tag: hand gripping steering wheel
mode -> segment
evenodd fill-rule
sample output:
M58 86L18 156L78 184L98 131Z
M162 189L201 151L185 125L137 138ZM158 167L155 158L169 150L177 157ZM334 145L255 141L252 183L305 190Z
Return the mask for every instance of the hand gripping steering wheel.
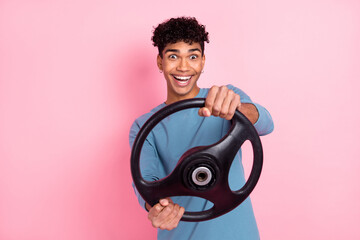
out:
M148 135L155 126L164 118L178 111L190 108L197 108L204 107L205 103L205 99L201 98L194 98L176 102L163 108L150 117L140 130L135 139L132 150L131 157L131 171L134 184L144 200L152 206L156 204L161 198L176 196L194 196L203 198L211 201L214 205L208 210L197 212L185 212L181 220L197 222L211 219L227 213L239 205L247 198L254 188L257 183L261 173L263 161L263 153L260 139L252 123L241 113L237 110L231 122L232 124L227 134L218 142L208 146L200 146L192 148L187 151L182 155L173 171L167 176L159 180L150 182L143 179L140 170L140 155L142 147ZM247 139L251 142L253 150L253 166L249 177L246 183L240 190L234 191L231 190L228 182L229 171L233 160L242 145Z

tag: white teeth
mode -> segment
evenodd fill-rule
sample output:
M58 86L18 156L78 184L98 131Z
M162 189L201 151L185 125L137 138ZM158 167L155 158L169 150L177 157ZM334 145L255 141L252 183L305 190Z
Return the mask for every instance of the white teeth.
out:
M186 81L190 79L192 77L190 76L174 76L174 78L176 78L178 80Z

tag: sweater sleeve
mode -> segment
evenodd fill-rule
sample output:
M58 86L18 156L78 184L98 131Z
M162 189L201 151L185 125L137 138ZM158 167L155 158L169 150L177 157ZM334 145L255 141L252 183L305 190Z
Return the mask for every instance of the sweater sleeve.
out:
M274 124L271 116L269 112L262 106L260 104L254 103L252 101L248 95L240 89L230 84L226 86L232 90L236 93L240 95L240 99L242 103L250 103L254 105L258 111L259 117L254 126L260 136L266 135L272 132L274 128Z
M142 147L140 159L140 166L142 177L147 181L152 181L157 180L160 178L153 173L159 173L159 163L160 161L157 152L155 148L151 142L151 136L149 135L144 143ZM139 132L140 128L140 127L136 120L131 127L130 129L129 140L130 147L132 148L134 142L137 134ZM139 204L146 210L145 205L145 200L143 199L133 183L132 184L133 188L136 196L137 196Z

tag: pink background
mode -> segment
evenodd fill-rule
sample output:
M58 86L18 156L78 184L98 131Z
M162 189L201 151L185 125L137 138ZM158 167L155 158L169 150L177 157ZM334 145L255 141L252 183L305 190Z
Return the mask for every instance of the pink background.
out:
M207 63L199 83L201 87L231 83L241 88L270 111L275 122L275 131L270 135L262 138L265 152L264 169L259 184L251 196L262 239L360 239L360 156L359 152L360 120L360 2L348 0L199 1L98 1L94 0L40 1L19 1L1 0L0 5L0 240L38 240L149 239L156 234L137 202L131 187L128 136L129 127L135 118L165 100L165 81L157 69L155 60L157 51L151 44L152 27L172 16L195 16L208 28L211 43L206 46Z

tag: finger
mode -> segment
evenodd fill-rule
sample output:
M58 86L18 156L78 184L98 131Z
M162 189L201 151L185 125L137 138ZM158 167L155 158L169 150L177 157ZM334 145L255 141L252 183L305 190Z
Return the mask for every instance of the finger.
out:
M173 210L167 217L163 223L162 225L161 223L160 229L172 230L173 228L177 227L178 223L178 221L174 220L177 216L180 210L180 206L177 204L175 204Z
M236 95L235 93L234 98L229 107L228 113L227 114L225 118L228 120L231 120L233 117L235 113L235 112L240 105L241 107L240 97L237 93Z
M219 116L222 118L225 118L228 114L231 102L233 101L234 97L234 92L231 90L229 90L226 95L222 104Z
M153 226L158 227L159 227L167 216L172 210L174 205L172 199L170 198L166 198L164 199L160 199L158 204L160 205L156 207L154 211L158 211L152 215L152 219Z
M149 211L148 215L148 219L151 221L157 217L158 217L158 216L164 208L160 203L158 203L154 205Z
M152 223L154 227L158 227L157 224L158 224L157 219L160 214L167 205L172 202L171 198L164 198L166 199L161 199L160 198L159 203L155 204L149 211L148 216L148 218Z
M185 209L184 208L179 206L179 210L178 210L176 215L172 220L169 225L173 226L172 227L172 228L176 228L178 225L185 211Z
M168 219L170 214L171 214L174 208L174 204L172 203L171 202L168 206L164 207L162 211L159 214L154 220L154 224L158 227L159 227L164 223L169 221Z
M221 108L228 91L228 88L226 86L222 86L216 96L216 99L215 99L211 114L214 116L219 116L220 114Z
M205 105L205 107L210 111L210 115L212 113L212 109L214 104L215 98L216 100L216 95L218 94L219 88L218 86L214 86L212 87L211 87L208 94L206 98Z

